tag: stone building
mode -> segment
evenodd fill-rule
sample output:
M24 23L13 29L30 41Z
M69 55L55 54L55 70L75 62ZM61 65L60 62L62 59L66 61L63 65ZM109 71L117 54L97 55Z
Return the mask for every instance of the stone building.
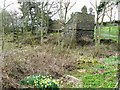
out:
M88 13L87 11L87 7L86 6L83 6L82 10L81 8L81 12L76 12L71 14L71 17L67 23L66 28L66 33L69 35L65 35L69 37L72 31L74 31L74 34L77 41L78 41L83 37L85 36L92 37L94 36L94 21L95 15L92 14L92 12Z

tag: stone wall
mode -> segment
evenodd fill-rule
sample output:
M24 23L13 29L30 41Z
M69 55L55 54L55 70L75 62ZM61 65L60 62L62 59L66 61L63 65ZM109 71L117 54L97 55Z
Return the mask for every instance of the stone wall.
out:
M77 18L77 23L76 21L77 25L76 29L89 30L93 30L94 28L94 15L81 13L78 13Z
M91 38L95 37L94 36L94 25L95 27L94 21L95 15L90 14L92 13L88 14L87 12L87 8L84 6L81 11L83 12L76 12L71 14L71 17L67 23L66 27L67 25L67 29L65 29L69 31L67 32L69 32L74 29L75 34L74 34L76 38L75 37L76 41L78 41L86 37ZM73 34L71 33L67 34L70 35L70 36L67 37L70 37L72 35L69 34Z
M94 31L93 30L76 30L76 42L79 42L80 40L86 40L87 42L88 40L93 39L94 36ZM87 40L86 40L87 39Z

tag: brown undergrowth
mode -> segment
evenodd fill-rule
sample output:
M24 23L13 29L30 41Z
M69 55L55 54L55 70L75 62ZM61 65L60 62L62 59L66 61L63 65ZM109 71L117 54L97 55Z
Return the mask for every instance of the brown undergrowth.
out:
M32 47L28 47L28 46L23 48L10 51L6 53L4 58L5 64L3 71L4 76L3 79L4 82L3 83L4 88L12 87L17 88L19 87L19 81L25 77L30 75L37 74L50 75L54 78L59 78L63 76L66 70L71 70L75 69L75 68L74 64L76 60L73 56L69 54L65 54L66 51L64 50L60 52L58 52L57 47L53 47L48 45L44 45L42 46L35 46L34 48Z

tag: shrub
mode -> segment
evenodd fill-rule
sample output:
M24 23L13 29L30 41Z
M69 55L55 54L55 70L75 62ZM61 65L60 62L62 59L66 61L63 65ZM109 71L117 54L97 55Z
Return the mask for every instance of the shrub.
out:
M50 90L59 90L59 84L57 80L51 79L53 78L49 76L37 75L31 75L33 76L29 76L21 80L20 83L21 85L25 85L32 86L36 88L39 88L43 90L47 89Z

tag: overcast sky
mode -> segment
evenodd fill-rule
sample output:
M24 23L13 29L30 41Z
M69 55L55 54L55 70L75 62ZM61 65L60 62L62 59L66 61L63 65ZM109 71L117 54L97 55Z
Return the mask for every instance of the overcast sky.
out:
M70 18L70 14L73 12L80 12L82 7L85 5L87 6L87 7L89 11L90 6L91 7L94 9L92 5L90 4L93 3L94 4L96 3L94 2L95 0L71 0L73 4L75 1L76 3L72 9L68 12L68 18ZM11 4L13 5L11 5L8 7L7 8L8 12L9 11L13 10L11 11L15 10L19 12L20 12L19 9L19 3L18 5L17 0L6 0L6 3L5 3L7 7L10 3ZM113 19L115 17L116 21L118 17L118 10L115 10L116 14L115 16L114 13L113 14ZM4 7L3 6L3 4L4 0L0 0L0 8ZM105 21L108 21L110 19L107 17L105 17ZM54 19L57 19L58 17L59 16L55 16ZM67 0L63 0L65 1ZM101 0L97 0L99 1ZM52 1L54 0L51 0ZM55 0L55 1L56 1L57 0ZM12 3L13 3L14 4L12 4ZM49 1L50 1L50 0L49 0ZM90 3L90 2L91 2L91 3Z

